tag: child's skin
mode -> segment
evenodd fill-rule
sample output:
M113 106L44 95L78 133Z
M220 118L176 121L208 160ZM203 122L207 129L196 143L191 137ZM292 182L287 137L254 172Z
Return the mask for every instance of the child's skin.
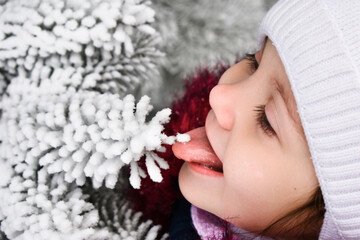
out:
M190 168L187 162L182 167L179 176L180 187L184 197L194 205L210 212L246 230L259 233L276 220L293 210L298 208L308 201L318 184L307 143L303 132L294 97L283 65L277 52L270 39L267 39L262 49L256 53L256 60L259 65L257 71L251 67L248 60L243 60L226 71L221 78L218 85L211 90L210 101L212 109L207 116L205 128L210 143L214 151L223 164L223 176L210 176L201 174ZM274 132L266 131L258 124L254 108L259 105L265 105L266 116ZM177 157L181 158L181 152L174 151Z

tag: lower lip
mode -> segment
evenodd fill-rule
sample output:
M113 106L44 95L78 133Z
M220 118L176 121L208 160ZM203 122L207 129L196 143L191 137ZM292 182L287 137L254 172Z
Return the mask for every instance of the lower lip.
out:
M223 177L223 173L215 171L203 165L197 164L198 163L189 162L189 167L194 171L202 175L204 175L214 177Z

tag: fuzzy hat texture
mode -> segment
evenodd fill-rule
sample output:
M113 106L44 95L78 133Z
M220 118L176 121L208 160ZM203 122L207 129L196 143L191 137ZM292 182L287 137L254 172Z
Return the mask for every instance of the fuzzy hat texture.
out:
M272 40L285 67L291 85L307 140L316 172L325 201L326 211L324 222L320 234L320 239L360 239L360 77L359 73L360 63L360 1L354 0L279 0L264 18L260 28L259 47L267 36Z

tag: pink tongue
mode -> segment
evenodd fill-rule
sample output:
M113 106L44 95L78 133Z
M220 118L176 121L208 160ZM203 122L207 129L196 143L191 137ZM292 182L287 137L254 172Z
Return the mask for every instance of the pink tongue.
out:
M213 150L209 142L205 131L205 127L201 127L190 131L186 134L189 134L191 139L188 143L182 143L176 142L172 148L174 153L176 157L185 161L191 162L195 162L205 164L217 168L222 168L222 163Z

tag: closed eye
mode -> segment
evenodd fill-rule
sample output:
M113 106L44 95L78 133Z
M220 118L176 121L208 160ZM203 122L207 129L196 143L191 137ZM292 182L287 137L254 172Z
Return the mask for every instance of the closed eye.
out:
M272 136L276 135L276 133L269 122L265 112L265 105L257 105L254 110L256 113L256 119L257 123L266 134L271 137Z

